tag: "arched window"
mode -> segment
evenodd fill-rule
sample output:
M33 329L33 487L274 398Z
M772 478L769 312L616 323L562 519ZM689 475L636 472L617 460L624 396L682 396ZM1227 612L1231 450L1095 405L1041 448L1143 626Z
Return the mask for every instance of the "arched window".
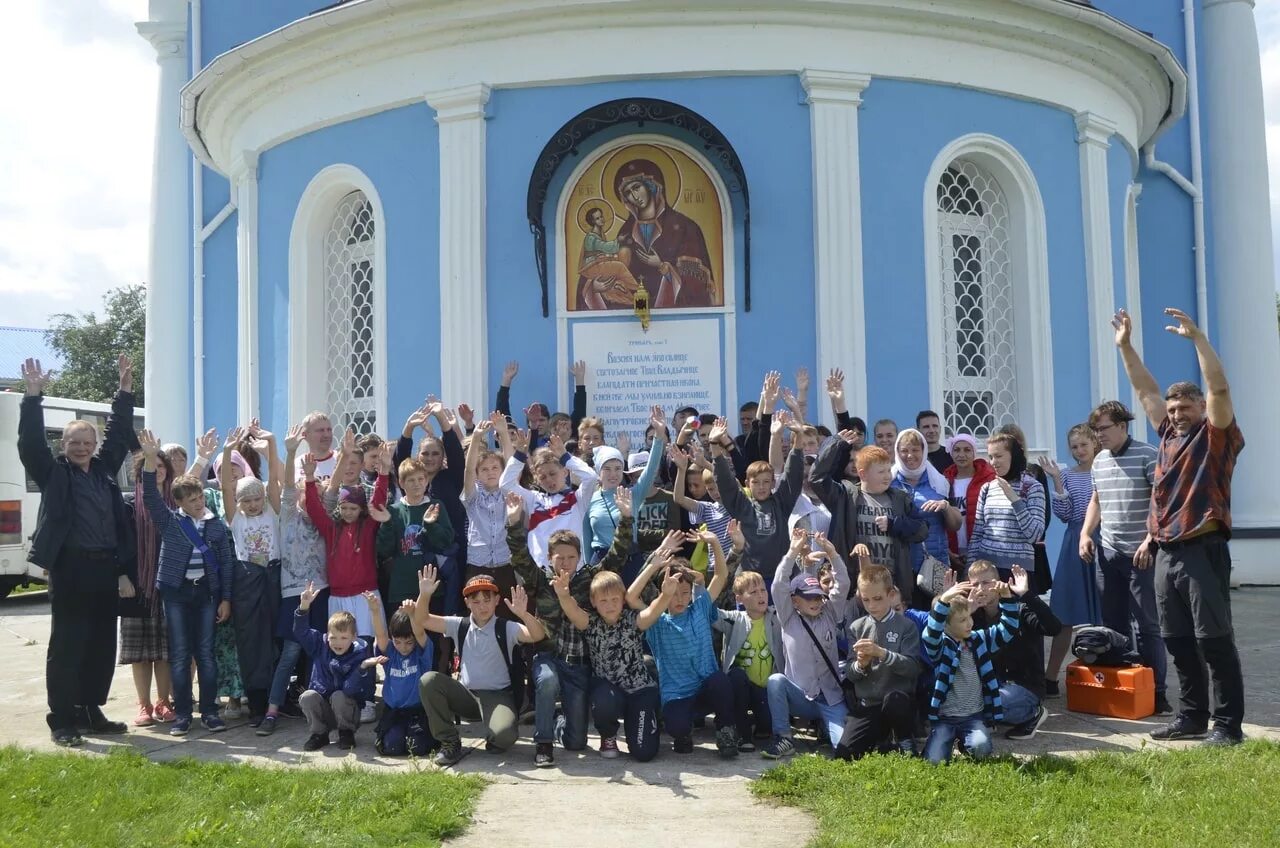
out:
M939 268L942 273L942 312L945 339L944 426L951 432L969 432L982 439L1001 424L1018 419L1018 399L1013 295L1010 278L1009 209L998 182L972 162L957 160L945 171L937 186Z
M1052 348L1049 319L1048 262L1043 204L1033 174L1021 156L1003 140L981 133L958 138L938 154L924 188L926 280L926 307L930 360L930 405L941 412L946 433L967 432L981 440L1004 423L1017 422L1027 434L1030 449L1049 449L1054 443Z
M326 408L335 418L335 428L354 427L358 435L376 431L374 333L374 280L378 270L376 266L376 229L371 205L362 191L354 191L342 198L335 209L324 243L324 310L326 326Z
M299 201L290 238L289 326L289 420L298 420L314 409L330 413L335 429L352 427L360 434L375 432L386 420L386 221L375 185L359 170L347 164L335 164L322 169L310 182Z

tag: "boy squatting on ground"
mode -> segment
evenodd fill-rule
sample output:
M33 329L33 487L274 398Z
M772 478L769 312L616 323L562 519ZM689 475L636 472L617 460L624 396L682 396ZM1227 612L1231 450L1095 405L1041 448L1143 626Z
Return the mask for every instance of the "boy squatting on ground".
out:
M200 480L187 474L174 479L170 494L179 508L171 511L163 502L156 484L157 455L160 443L150 431L143 431L139 440L144 454L143 475L144 503L161 538L156 584L163 600L168 632L169 657L176 717L169 734L180 737L189 731L192 718L192 657L199 671L201 721L209 732L225 731L226 725L218 713L217 697L218 679L214 650L214 626L230 618L234 559L229 528L208 510Z
M588 695L590 684L590 661L584 628L575 627L563 612L552 581L562 579L579 608L589 603L593 578L602 571L619 572L627 561L632 545L632 499L629 490L618 486L612 498L620 516L608 553L598 562L588 565L583 562L582 540L571 530L556 530L548 539L552 577L535 563L527 548L527 532L523 522L524 502L516 492L507 495L508 546L512 552L512 567L523 584L548 637L537 645L532 667L535 695L535 766L544 768L554 765L553 743L558 739L567 751L584 750L587 744ZM557 721L556 700L562 701L562 715Z
M673 530L654 553L628 589L625 600L636 611L649 607L640 598L659 569L667 568L679 581L672 589L666 609L648 629L648 642L658 669L665 729L673 738L673 750L677 753L691 753L694 712L715 712L717 749L723 758L738 755L738 741L734 723L732 690L728 678L719 667L714 654L711 626L720 616L714 602L726 584L729 569L719 539L709 530L689 536L704 541L713 552L713 575L707 588L696 586L699 575L688 567L688 561L673 554L690 537Z
M363 663L369 656L369 645L356 635L356 618L346 610L338 611L330 615L325 634L310 627L308 622L310 606L319 594L311 583L301 596L293 622L295 637L312 661L309 687L298 700L307 721L310 735L302 747L307 751L318 750L330 743L330 730L338 729L338 746L343 749L353 749L355 732L360 722L360 713L372 673Z
M1011 642L1019 626L1019 604L1011 599L1013 594L1024 595L1030 587L1029 576L1021 567L1013 566L1012 586L999 582L996 588L1001 616L997 623L981 630L974 631L969 595L975 586L966 581L946 589L935 601L923 638L931 659L936 661L934 686L929 713L931 731L926 746L925 757L934 764L950 761L953 743L958 736L970 757L978 759L991 755L992 746L988 727L1003 719L998 679L993 661L996 652Z
M797 527L792 531L790 549L775 570L772 587L781 632L785 673L772 673L767 684L769 707L773 728L773 740L762 753L765 758L776 759L796 753L791 736L790 716L795 715L805 719L822 719L826 725L830 742L834 749L843 737L847 711L838 671L837 636L845 614L849 581L847 566L829 539ZM826 591L815 573L825 559L833 564L833 583ZM792 564L801 559L809 569L790 579ZM819 550L809 553L808 546L810 537ZM782 599L789 586L790 602Z
M886 567L866 563L860 569L857 581L857 595L866 613L849 626L851 658L845 671L858 703L847 724L838 751L841 755L857 759L870 752L891 750L894 742L903 753L914 755L915 691L920 668L918 658L920 647L919 632L914 622L894 610L893 605L898 596L895 590L893 574Z
M420 698L418 687L421 677L433 667L433 651L425 630L416 613L417 603L429 603L429 598L422 598L421 591L417 600L406 600L390 617L389 625L385 625L378 592L365 592L374 626L377 654L363 663L363 667L371 670L376 665L382 665L385 676L383 686L383 710L375 730L375 747L379 754L391 756L413 755L422 757L437 746L428 729L428 720Z
M519 650L516 643L535 644L547 638L542 623L527 610L527 596L522 586L513 587L510 599L503 601L521 622L504 621L495 616L500 591L490 576L482 574L469 579L463 589L463 599L471 614L467 618L435 615L429 612L429 601L439 585L436 567L428 566L421 572L419 597L415 613L424 629L452 638L458 650L460 672L457 681L445 673L430 671L420 679L419 694L428 718L431 735L441 744L434 761L441 766L456 764L463 756L460 734L454 723L455 715L467 720L482 720L487 726L486 750L502 751L512 747L518 735L518 699L515 687L523 685L516 657Z

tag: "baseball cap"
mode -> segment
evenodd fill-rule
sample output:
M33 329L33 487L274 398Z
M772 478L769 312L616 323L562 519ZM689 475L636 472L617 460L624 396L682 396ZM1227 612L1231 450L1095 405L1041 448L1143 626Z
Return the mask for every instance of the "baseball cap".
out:
M819 598L826 597L827 593L823 590L819 579L813 575L802 574L793 579L790 584L790 591L793 596L798 595L808 598Z
M480 574L470 579L465 586L462 592L463 596L467 597L478 592L487 591L500 595L500 590L493 578L486 574Z

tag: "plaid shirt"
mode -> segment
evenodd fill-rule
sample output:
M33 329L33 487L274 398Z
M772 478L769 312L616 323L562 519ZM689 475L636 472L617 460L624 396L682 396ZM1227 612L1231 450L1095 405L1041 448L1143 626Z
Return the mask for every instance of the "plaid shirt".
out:
M1230 502L1231 497L1230 484L1237 457L1246 443L1235 419L1225 430L1215 427L1206 418L1184 435L1178 434L1167 416L1158 429L1160 437L1152 496L1152 507L1148 520L1148 530L1157 542L1171 542L1196 535L1211 521L1217 521L1223 532L1229 535L1231 527Z
M571 664L586 664L589 660L585 632L577 629L565 616L547 574L533 559L528 549L526 528L522 524L508 528L508 543L513 556L511 562L518 580L523 584L533 606L533 610L547 631L547 638L535 646L536 651L553 651L561 660ZM589 612L592 608L590 601L590 585L594 576L601 570L619 572L628 559L632 544L632 518L623 516L619 520L611 548L598 563L581 566L570 580L570 593L582 609Z

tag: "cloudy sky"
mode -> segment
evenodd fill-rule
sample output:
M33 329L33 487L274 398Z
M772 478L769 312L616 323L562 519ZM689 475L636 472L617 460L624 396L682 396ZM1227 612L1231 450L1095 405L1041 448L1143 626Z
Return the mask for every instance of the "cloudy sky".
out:
M147 0L23 0L5 3L5 25L0 33L0 79L6 80L0 99L0 299L0 325L44 327L51 313L100 309L102 295L114 286L145 281L150 172L156 75L153 49L134 31L133 22L146 17ZM1256 0L1267 108L1273 226L1280 227L1280 0Z

